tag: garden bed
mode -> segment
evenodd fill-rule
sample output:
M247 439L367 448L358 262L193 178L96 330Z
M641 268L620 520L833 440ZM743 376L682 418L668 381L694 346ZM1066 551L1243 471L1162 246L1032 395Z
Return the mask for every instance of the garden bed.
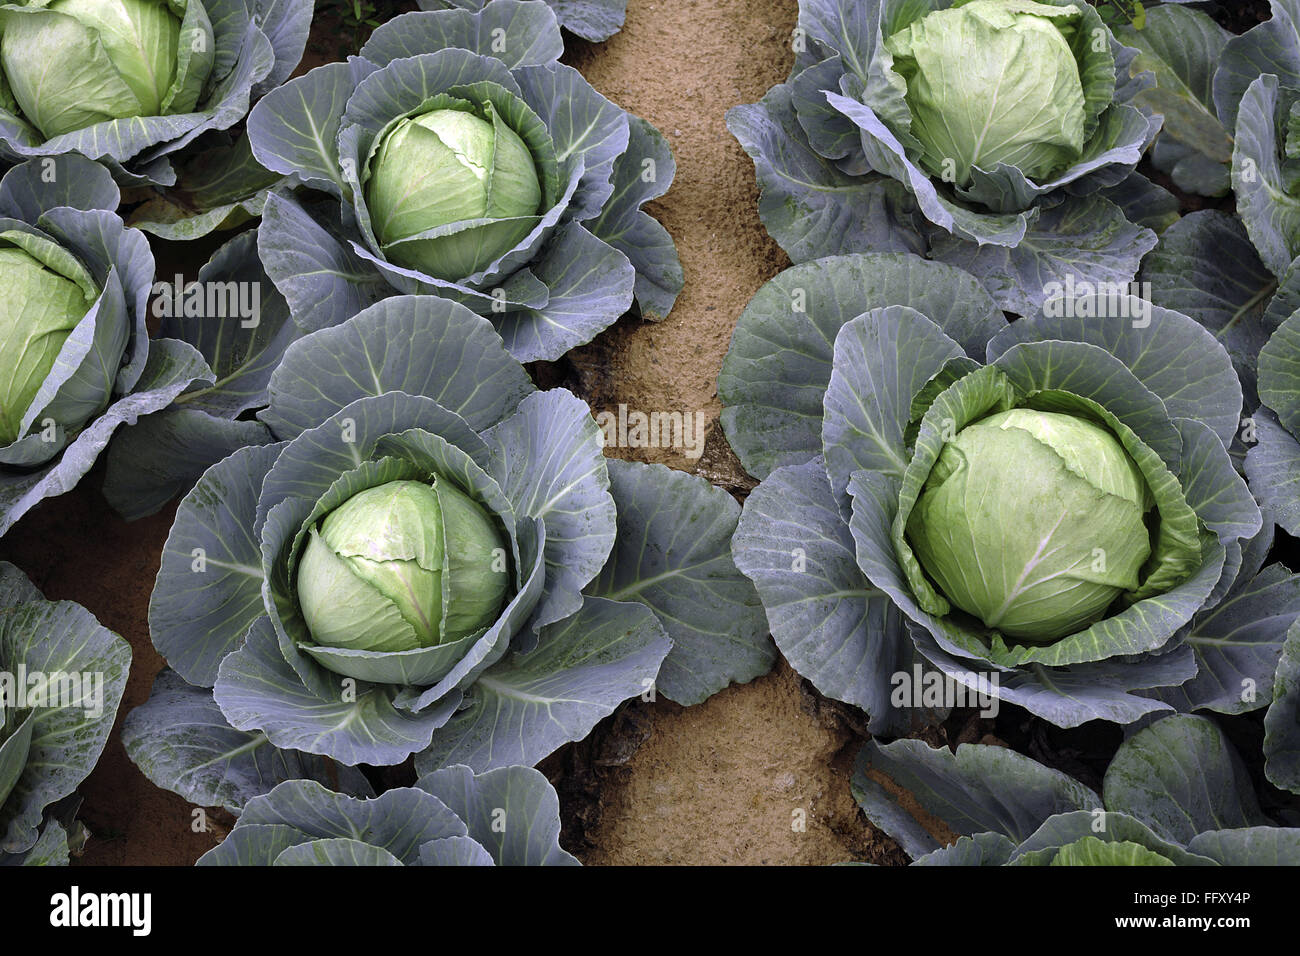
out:
M628 317L562 359L531 366L540 384L567 386L598 412L627 408L702 413L707 424L703 455L690 458L679 448L610 448L607 453L699 474L742 500L755 484L730 450L719 422L718 377L738 316L762 285L791 263L759 220L754 164L725 126L728 108L756 101L790 73L796 0L628 0L627 25L603 44L567 37L566 61L616 104L658 126L672 147L678 171L671 190L648 208L675 240L687 282L669 318L655 324ZM560 793L564 847L588 864L826 864L852 860L886 865L908 862L899 845L867 822L848 786L854 758L868 735L860 711L824 697L780 659L771 674L727 688L696 707L683 707L668 700L625 702L584 741L566 746L539 765ZM77 863L99 865L188 865L221 841L235 821L221 810L199 813L186 800L151 783L127 757L118 732L125 715L146 701L163 661L149 640L148 602L176 505L127 524L108 511L100 494L103 461L73 492L42 502L0 540L0 557L19 565L50 600L75 600L130 643L134 659L117 726L98 766L82 787L81 817L93 835ZM929 743L1005 743L1096 787L1120 737L1118 729L1059 731L1023 714L988 721L962 710L921 736ZM319 14L303 69L336 59L347 26L337 13ZM221 237L189 245L161 244L158 273L194 275ZM1268 17L1267 3L1241 4L1219 21L1237 33ZM1258 748L1259 722L1248 716L1227 721L1233 738ZM1232 208L1230 200L1205 201L1183 195L1184 208ZM384 779L406 784L411 768L384 770ZM407 6L382 7L375 15L383 20Z

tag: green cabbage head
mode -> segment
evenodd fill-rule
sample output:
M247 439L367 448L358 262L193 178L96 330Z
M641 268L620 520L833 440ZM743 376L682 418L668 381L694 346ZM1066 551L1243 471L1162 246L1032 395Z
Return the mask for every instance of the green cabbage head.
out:
M0 61L14 100L28 120L48 139L114 119L186 113L195 108L211 65L212 33L201 5L180 0L54 0L48 3L9 4L1 13ZM184 23L188 44L181 44Z
M443 96L450 105L398 121L383 138L370 164L367 199L376 235L396 263L451 282L480 271L520 243L535 227L542 194L532 155L523 140L488 106L482 107L482 116L468 103Z
M16 442L22 431L22 419L52 370L65 341L95 301L99 291L82 265L51 241L17 231L0 234L0 447Z
M966 425L944 446L908 522L907 535L924 570L953 604L996 630L1030 643L1046 643L1085 628L1102 617L1119 596L1139 588L1142 568L1151 554L1150 534L1145 521L1154 500L1138 467L1107 427L1070 414L1015 407Z
M451 643L482 631L497 619L508 587L504 541L483 508L450 482L440 478L433 483L410 480L391 481L353 495L312 528L298 568L297 592L303 615L314 640L321 645L365 651L396 652Z
M1023 0L974 0L930 13L887 39L885 48L894 57L893 69L906 83L905 99L911 113L911 134L923 148L917 161L931 174L964 187L972 182L972 166L991 171L1000 163L1018 167L1028 178L1040 180L1077 162L1085 145L1086 116L1084 87L1074 49L1082 10L1075 6L1055 6Z

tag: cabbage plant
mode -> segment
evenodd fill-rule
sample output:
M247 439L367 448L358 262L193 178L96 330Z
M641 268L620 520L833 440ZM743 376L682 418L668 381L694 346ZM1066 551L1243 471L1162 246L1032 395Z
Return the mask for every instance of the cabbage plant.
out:
M1052 295L1051 284L1076 280L1128 283L1157 239L1154 229L1168 225L1173 197L1133 171L1160 129L1160 119L1141 111L1132 99L1151 82L1149 74L1129 75L1135 51L1119 44L1091 4L1067 0L801 0L792 75L758 102L728 112L728 126L754 161L762 194L759 212L769 232L796 263L839 253L913 252L960 266L979 277L1003 309L1028 315Z
M1300 795L1300 619L1291 625L1279 660L1272 687L1272 699L1264 721L1265 735L1262 748L1265 760L1264 773L1269 782L1280 789Z
M1232 186L1236 215L1211 208L1187 214L1163 232L1158 246L1143 262L1140 276L1154 303L1190 315L1215 333L1228 349L1244 386L1247 413L1260 406L1256 383L1258 355L1269 338L1300 305L1300 270L1296 266L1300 229L1295 183L1297 146L1292 117L1300 91L1300 39L1294 25L1300 21L1300 1L1272 0L1272 18L1237 37L1225 35L1206 15L1190 9L1157 7L1140 35L1145 51L1139 62L1146 63L1157 77L1157 86L1141 94L1150 107L1166 114L1165 148L1158 144L1151 157L1185 190L1214 194Z
M608 39L622 28L626 14L626 0L545 0L553 10L563 28L586 40L598 42ZM470 11L479 11L496 0L416 0L421 10L437 10L458 9Z
M120 429L109 447L102 491L111 508L130 521L153 513L188 491L208 467L242 447L273 442L271 431L252 414L267 407L270 378L288 346L306 333L291 320L287 303L267 277L257 252L256 230L243 232L219 247L197 273L195 282L179 290L167 282L154 308L167 304L156 334L186 343L200 354L206 371L164 407Z
M1214 46L1194 40L1205 15L1181 10L1169 16L1178 29L1168 28L1160 44L1167 60L1182 62L1184 72L1199 77L1197 99L1206 106L1198 113L1167 89L1164 108L1181 122L1170 128L1203 153L1218 136L1208 117L1218 117L1217 130L1226 137L1231 130L1231 152L1224 161L1235 194L1236 216L1212 209L1193 212L1168 229L1144 263L1141 275L1157 304L1185 312L1211 330L1229 351L1244 388L1247 419L1242 435L1246 449L1244 470L1268 517L1294 536L1300 531L1300 487L1295 480L1300 451L1296 402L1297 312L1300 308L1300 224L1295 186L1300 145L1295 129L1295 116L1300 115L1300 4L1294 0L1272 0L1272 19Z
M288 301L294 320L308 330L337 325L366 306L396 293L437 295L460 303L492 320L517 360L553 359L589 340L635 306L644 319L666 317L683 283L680 264L668 233L640 207L668 190L675 168L665 138L649 124L626 113L594 90L575 70L556 62L564 47L555 13L541 0L495 0L477 11L458 9L403 14L377 28L356 58L318 68L267 95L251 113L248 126L253 154L261 164L308 187L296 195L280 189L266 199L259 243L268 273Z
M126 684L131 658L130 647L119 636L101 626L87 610L69 601L47 602L36 587L13 565L0 561L0 720L0 865L65 865L86 837L85 827L75 820L76 789L93 770L107 742Z
M201 3L179 2L174 8L159 0L54 0L50 2L14 5L4 11L4 26L0 38L0 60L10 93L22 114L47 140L110 120L192 112L213 67L215 42L208 13ZM62 81L51 85L51 72Z
M387 866L533 866L578 865L578 861L559 846L560 824L558 797L548 781L535 769L520 766L504 767L477 775L465 766L452 766L423 775L413 787L393 789L374 799L360 799L333 792L312 781L290 780L249 801L227 839L199 859L197 866L283 866L302 865Z
M17 159L78 153L106 164L125 185L173 185L176 175L169 158L210 130L226 130L245 119L253 98L285 81L303 54L312 14L312 0L277 2L220 0L21 0L0 6L0 152Z
M206 777L214 763L246 766L258 750L325 756L344 764L399 765L412 755L421 774L458 762L480 773L503 766L533 764L566 742L579 739L626 698L661 694L686 705L767 671L774 656L757 597L732 562L728 546L740 510L728 494L695 477L661 467L604 459L600 432L587 406L564 389L537 390L486 319L438 297L392 297L337 327L318 331L291 343L269 381L270 406L259 414L275 441L243 448L209 468L179 506L150 603L150 637L171 668L148 704L130 713L122 733L128 753L152 780L207 806L224 784ZM260 790L243 784L221 799L236 808ZM234 775L246 781L266 774L247 768Z
M888 254L830 257L790 268L761 288L739 319L719 380L723 428L746 470L762 481L747 499L732 547L738 567L756 583L777 643L793 667L828 695L867 710L872 731L901 733L934 718L920 709L892 702L895 679L919 667L1069 728L1096 718L1126 725L1155 712L1199 710L1238 713L1266 706L1287 626L1300 612L1300 579L1278 564L1262 569L1273 535L1230 456L1242 411L1242 389L1225 348L1192 318L1125 296L1052 300L1042 313L1010 324L975 278L942 263Z
M1214 102L1225 127L1233 133L1232 184L1238 214L1266 266L1283 281L1294 271L1294 263L1300 252L1300 189L1297 185L1297 174L1300 170L1300 129L1296 126L1300 111L1300 37L1296 25L1300 18L1300 3L1295 0L1269 0L1273 18L1228 41L1214 75Z
M176 183L173 187L152 185L136 191L134 204L127 219L129 225L166 240L183 241L201 238L217 231L235 230L260 216L267 197L273 189L292 187L292 180L264 168L253 156L246 131L210 130L170 157Z
M4 295L4 354L0 361L0 535L43 498L69 490L88 472L119 426L163 408L195 382L211 374L199 352L185 342L165 337L149 340L144 320L155 264L143 233L125 227L115 211L120 195L107 170L78 155L23 162L0 178L0 288Z
M1175 714L1158 720L1129 737L1117 750L1105 772L1100 794L1068 775L1004 747L962 743L954 752L912 740L867 744L858 759L853 778L854 794L869 820L897 840L916 866L1300 866L1300 828L1283 826L1263 812L1241 757L1212 718ZM905 788L921 809L958 836L946 846L882 786L883 779Z
M1167 3L1145 8L1140 27L1127 23L1116 28L1116 36L1122 43L1139 51L1130 68L1133 73L1149 72L1156 82L1136 95L1134 102L1141 107L1164 117L1164 124L1150 152L1150 161L1183 192L1215 197L1226 195L1231 189L1230 170L1234 140L1219 118L1214 95L1215 77L1233 35L1204 12L1193 7Z
M1185 312L1211 330L1227 347L1244 386L1247 413L1244 470L1268 517L1294 536L1300 531L1300 486L1296 485L1300 428L1294 398L1298 349L1296 315L1300 307L1300 221L1297 217L1295 116L1300 110L1300 39L1294 27L1300 20L1300 4L1293 0L1271 0L1272 18L1244 33L1211 45L1196 39L1205 35L1204 15L1190 10L1167 11L1168 24L1152 48L1164 50L1164 62L1181 62L1183 73L1196 76L1198 111L1188 106L1171 79L1162 95L1166 111L1179 122L1170 128L1201 155L1219 154L1235 195L1237 216L1211 209L1191 213L1167 230L1144 263L1141 278L1149 284L1154 303ZM1193 179L1205 164L1188 154L1186 172ZM1226 158L1215 146L1220 133L1231 141Z
M1246 456L1245 468L1252 490L1276 522L1292 536L1300 537L1300 310L1283 322L1261 350L1258 359L1258 376L1261 407L1255 415L1256 439Z

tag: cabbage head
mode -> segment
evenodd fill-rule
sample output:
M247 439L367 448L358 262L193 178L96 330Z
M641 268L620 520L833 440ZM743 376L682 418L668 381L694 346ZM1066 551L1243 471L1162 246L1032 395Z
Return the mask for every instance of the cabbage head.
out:
M1118 42L1092 3L1076 0L800 0L794 64L789 80L771 88L761 102L732 108L727 126L754 161L762 195L759 212L769 232L796 263L836 254L908 252L952 264L976 276L1005 311L1032 316L1070 280L1128 284L1178 208L1174 197L1136 171L1164 120L1137 99L1154 81L1152 73L1132 68L1138 52Z
M747 471L761 480L746 500L732 548L738 565L756 584L777 643L794 668L827 695L865 709L874 733L904 735L943 718L945 706L894 692L917 673L1015 705L1064 728L1098 719L1123 724L1174 710L1217 709L1235 713L1267 706L1267 696L1242 694L1242 686L1269 687L1286 628L1300 606L1281 583L1294 578L1282 565L1263 567L1273 536L1231 455L1243 411L1243 391L1229 353L1211 332L1184 314L1130 297L1084 296L1051 300L1042 312L1010 323L973 275L908 254L832 256L789 268L758 291L738 322L719 380L723 428Z
M250 113L248 128L253 155L265 168L301 183L305 190L272 192L264 209L260 241L272 279L288 301L295 322L307 329L336 326L380 299L398 294L438 296L466 306L492 322L518 361L553 360L592 338L630 311L651 322L667 317L684 283L672 237L641 207L668 190L676 169L667 141L656 128L605 98L574 69L558 61L564 49L557 9L542 0L497 0L402 14L381 25L349 63L325 64L267 94Z
M216 144L212 137L243 122L254 99L285 81L302 56L312 18L313 0L14 0L0 5L0 155L14 161L76 153L105 164L120 184L161 188L177 184L177 165L188 165L183 151L207 152ZM264 171L231 170L255 181Z

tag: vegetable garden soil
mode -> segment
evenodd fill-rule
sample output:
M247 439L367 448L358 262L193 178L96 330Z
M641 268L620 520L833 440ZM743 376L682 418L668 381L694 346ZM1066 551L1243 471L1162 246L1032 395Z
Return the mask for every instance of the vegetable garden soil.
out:
M629 0L626 27L599 46L569 42L568 61L617 104L651 121L668 137L678 164L673 189L650 209L674 237L686 275L685 288L670 318L656 325L626 320L568 358L569 373L595 410L703 411L709 423L704 456L695 461L667 449L608 450L698 473L738 494L752 484L731 455L718 424L717 378L737 317L759 287L790 263L759 222L753 164L725 127L726 109L755 100L788 75L793 58L789 40L798 15L795 0ZM716 863L753 864L831 863L848 859L906 862L900 852L866 825L849 792L848 773L860 739L782 662L771 674L747 685L731 687L697 707L631 702L588 742L543 764L561 791L570 848L589 864Z
M725 128L726 109L756 100L789 73L796 0L629 0L625 30L598 46L569 37L566 59L608 97L658 126L670 141L679 167L672 190L650 210L674 236L686 274L686 286L670 318L656 325L628 318L561 362L535 369L544 384L563 384L580 393L596 410L703 411L709 423L704 455L696 461L670 449L608 449L611 453L694 471L741 496L752 486L727 448L718 424L717 375L738 315L760 285L789 264L759 223L753 165ZM564 749L541 765L561 793L565 845L588 864L906 862L899 848L865 823L849 792L850 764L862 738L850 709L827 702L780 662L771 674L687 709L667 701L627 703L583 742ZM131 643L135 658L118 721L146 700L162 661L148 641L147 604L175 506L133 525L112 516L99 493L103 463L74 492L41 503L0 541L0 557L21 567L50 599L76 600ZM188 865L222 838L233 820L220 811L198 815L183 799L152 784L128 761L116 731L97 768L83 786L82 818L93 834L78 864ZM303 68L338 58L339 19L319 0L315 36ZM168 249L159 254L159 275L194 274L212 248L198 243L178 262ZM950 721L938 739L994 741L988 726ZM377 4L384 20L410 4Z

